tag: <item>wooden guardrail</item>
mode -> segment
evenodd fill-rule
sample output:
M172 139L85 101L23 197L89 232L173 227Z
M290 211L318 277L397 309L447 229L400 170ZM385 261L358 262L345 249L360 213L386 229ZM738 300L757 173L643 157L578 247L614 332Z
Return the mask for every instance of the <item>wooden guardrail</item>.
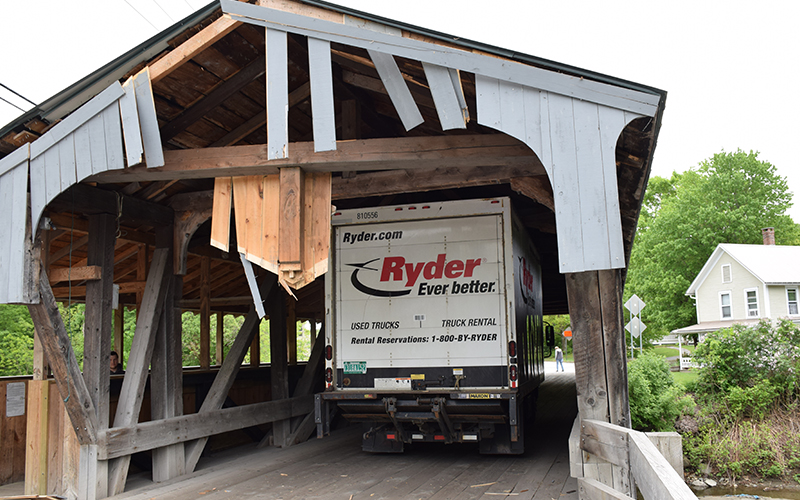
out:
M575 422L570 439L571 476L578 478L580 500L634 500L637 486L645 500L697 500L696 496L685 483L682 476L682 458L679 433L644 433L605 422L592 420L582 420L578 417Z

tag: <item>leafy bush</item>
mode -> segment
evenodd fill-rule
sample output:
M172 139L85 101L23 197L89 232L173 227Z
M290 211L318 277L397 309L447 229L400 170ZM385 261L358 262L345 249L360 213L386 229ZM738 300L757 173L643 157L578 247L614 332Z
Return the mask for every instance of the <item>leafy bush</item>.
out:
M668 364L664 358L651 353L646 354L630 362L628 370L629 398L630 403L632 424L635 429L649 431L665 431L674 430L674 423L683 414L694 406L693 400L689 397L684 395L681 387L676 385L670 373Z
M721 400L727 407L732 418L764 418L775 404L790 405L800 394L800 329L789 320L781 320L775 328L766 320L753 327L738 325L711 333L696 350L695 359L702 366L697 385L698 393L707 399Z

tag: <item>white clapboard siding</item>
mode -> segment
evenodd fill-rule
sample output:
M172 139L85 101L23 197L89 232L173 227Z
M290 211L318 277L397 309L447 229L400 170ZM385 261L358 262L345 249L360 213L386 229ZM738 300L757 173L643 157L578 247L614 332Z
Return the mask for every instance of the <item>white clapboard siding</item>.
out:
M160 167L164 165L164 159L161 138L157 118L153 93L149 73L149 67L146 67L133 77L134 92L136 97L136 103L146 164L148 168Z
M388 31L384 33L374 30L368 30L353 24L342 24L233 0L221 0L222 11L238 21L281 30L423 62L483 75L510 82L528 86L648 116L655 116L660 96L565 74L500 58L478 54L466 50L434 44L401 36Z
M5 222L3 236L0 240L0 303L24 303L23 287L24 283L25 255L26 244L25 239L26 224L29 146L28 143L8 155L0 161L0 211Z
M267 145L268 159L288 158L288 59L287 46L287 32L267 28L266 33L267 101Z
M373 50L368 50L369 55L405 128L407 131L424 122L424 120L398 67L393 55Z
M451 71L447 68L440 66L422 62L426 77L435 105L440 122L443 130L460 129L466 128L466 123L461 104L463 97L459 98L458 94L462 92L459 80L459 87L454 87L454 82L451 76Z
M122 86L125 93L123 97L118 101L122 124L125 145L126 159L128 168L139 164L144 160L144 150L139 123L139 117L137 109L134 80L131 76Z
M36 228L41 214L48 203L71 186L90 176L104 171L124 168L124 162L121 123L118 101L124 94L121 86L116 82L86 103L40 138L30 144L31 194L31 227Z
M316 152L336 150L335 120L334 109L333 86L330 45L329 41L308 38L309 70L313 126L313 134Z
M537 155L544 165L553 187L559 250L559 269L561 273L605 269L621 268L625 266L615 158L616 142L625 125L639 115L576 99L483 76L476 75L478 123L494 128L525 142Z

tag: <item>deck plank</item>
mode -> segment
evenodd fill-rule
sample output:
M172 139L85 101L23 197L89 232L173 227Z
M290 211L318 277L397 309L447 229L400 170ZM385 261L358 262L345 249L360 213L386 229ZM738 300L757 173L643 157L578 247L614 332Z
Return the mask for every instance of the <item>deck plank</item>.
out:
M240 498L295 500L304 499L384 499L430 500L451 499L485 499L510 498L522 500L577 500L577 484L569 475L567 440L577 410L574 373L549 373L541 390L535 423L526 429L526 453L520 456L481 456L477 444L454 444L445 446L425 443L408 446L404 454L371 454L360 451L361 427L353 426L335 431L325 439L314 439L285 449L244 447L218 453L211 457L203 457L194 474L157 484L144 479L129 482L131 490L111 498L115 500L148 500L152 498L168 498L172 500ZM515 493L507 498L496 493Z

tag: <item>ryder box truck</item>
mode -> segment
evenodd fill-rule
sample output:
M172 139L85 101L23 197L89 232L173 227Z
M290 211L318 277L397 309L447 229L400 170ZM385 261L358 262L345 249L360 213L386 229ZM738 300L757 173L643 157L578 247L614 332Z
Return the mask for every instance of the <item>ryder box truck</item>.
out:
M316 424L320 438L329 432L331 418L337 408L345 419L363 423L363 450L377 452L402 452L405 444L417 442L478 442L481 453L522 453L524 420L531 419L539 386L543 379L543 346L541 272L537 253L524 228L513 213L509 197L342 210L332 216L331 270L326 280L325 391L316 397Z

